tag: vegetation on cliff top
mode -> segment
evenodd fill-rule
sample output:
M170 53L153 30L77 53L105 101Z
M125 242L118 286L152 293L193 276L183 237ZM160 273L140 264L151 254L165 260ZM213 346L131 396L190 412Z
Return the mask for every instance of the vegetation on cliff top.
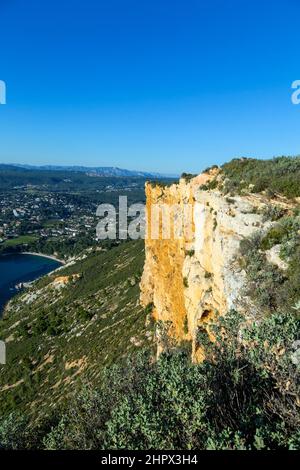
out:
M239 193L243 190L250 190L254 193L258 193L263 191L267 191L271 195L279 193L288 198L300 197L300 157L278 157L271 160L262 160L247 158L234 159L228 163L224 164L222 167L226 180L224 189L228 193Z

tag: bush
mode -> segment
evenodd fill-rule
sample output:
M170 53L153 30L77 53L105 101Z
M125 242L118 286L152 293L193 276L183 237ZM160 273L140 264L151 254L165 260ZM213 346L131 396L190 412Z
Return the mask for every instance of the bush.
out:
M193 257L195 253L195 250L193 249L189 250L186 250L185 252L186 256Z
M193 178L197 176L197 174L186 173L182 173L180 178L186 180L184 181L188 182Z
M2 448L28 448L32 446L49 449L128 449L136 450L163 449L194 450L209 449L300 449L300 418L298 410L300 358L299 349L299 319L292 313L276 313L250 325L236 311L230 311L225 317L219 317L219 323L211 326L216 342L204 341L200 335L201 346L205 348L206 360L203 364L191 364L189 351L183 352L181 348L164 354L155 362L149 353L141 352L119 364L105 370L100 387L96 389L86 386L75 397L55 425L51 420L36 432L28 432L27 422L23 417L10 416L0 422L0 440Z
M223 165L222 167L225 176L224 193L239 194L244 190L255 193L266 191L271 198L280 193L289 198L300 197L300 187L299 183L300 177L300 157L279 157L271 160L260 160L249 158L245 158L235 159L230 162Z
M204 345L207 358L203 364L192 364L187 354L177 351L162 355L155 363L148 354L142 353L126 361L123 365L107 370L101 388L96 391L88 388L82 391L60 422L44 439L44 446L49 449L73 448L88 449L268 449L299 448L299 430L300 420L297 403L299 388L298 366L291 360L294 345L299 333L299 320L292 314L277 314L248 327L243 317L232 310L224 317L220 317L220 324L212 326L216 340L214 344L208 341Z
M263 222L265 222L269 220L274 221L276 221L283 217L285 213L285 210L280 207L272 205L267 205L263 212Z
M217 188L218 186L218 182L216 178L215 178L205 183L207 184L202 184L199 189L205 191L213 190Z
M28 426L29 420L23 416L16 413L11 413L5 418L0 422L0 449L5 450L16 450L25 449L29 446L30 440L28 430Z
M205 380L198 368L189 363L185 355L181 353L174 355L165 355L155 365L144 353L125 363L123 367L114 367L106 374L102 389L95 391L86 388L79 396L69 412L55 428L44 438L45 448L116 449L162 449L195 448L202 446L201 442L204 435L205 425L203 418L205 412L204 389L203 385Z
M145 308L145 312L147 315L152 313L154 308L155 308L155 306L153 302L150 302L150 304L149 302Z
M261 313L267 312L268 313L276 311L279 309L286 310L287 306L293 306L300 298L300 266L299 262L300 248L300 244L299 237L294 238L293 232L298 226L298 222L293 221L294 230L291 227L291 221L288 217L286 220L272 228L264 235L261 233L257 233L248 239L244 239L240 245L240 250L242 257L241 264L245 269L248 282L245 290L245 294L251 297L256 304L261 309ZM262 250L266 250L279 243L282 243L282 247L281 252L287 252L287 248L290 244L292 240L295 240L289 261L289 265L287 271L282 271L275 265L267 262L266 255Z
M274 246L281 243L282 240L286 233L286 231L284 227L280 225L271 228L263 238L261 242L261 248L264 250L268 250L272 248Z

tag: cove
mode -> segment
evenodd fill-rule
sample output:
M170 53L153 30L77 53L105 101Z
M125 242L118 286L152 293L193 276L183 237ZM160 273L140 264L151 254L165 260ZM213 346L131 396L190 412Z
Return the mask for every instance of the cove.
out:
M62 265L60 262L56 260L41 256L26 254L9 254L0 256L0 315L1 317L5 305L19 290L15 287L19 284L33 281L53 271Z

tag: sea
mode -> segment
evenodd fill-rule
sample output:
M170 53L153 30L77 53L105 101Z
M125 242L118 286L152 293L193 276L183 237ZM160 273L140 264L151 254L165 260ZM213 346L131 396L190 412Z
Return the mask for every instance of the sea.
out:
M2 315L4 307L7 302L21 290L17 287L24 283L28 283L37 279L47 274L61 266L59 261L41 256L28 254L8 254L4 255L0 255L0 318Z

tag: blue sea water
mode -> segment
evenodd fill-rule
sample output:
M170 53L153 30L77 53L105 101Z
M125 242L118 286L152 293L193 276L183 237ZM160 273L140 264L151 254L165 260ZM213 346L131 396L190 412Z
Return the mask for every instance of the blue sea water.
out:
M1 316L4 306L18 291L15 286L20 283L33 281L57 268L61 265L58 261L40 256L21 254L0 255L0 316Z

